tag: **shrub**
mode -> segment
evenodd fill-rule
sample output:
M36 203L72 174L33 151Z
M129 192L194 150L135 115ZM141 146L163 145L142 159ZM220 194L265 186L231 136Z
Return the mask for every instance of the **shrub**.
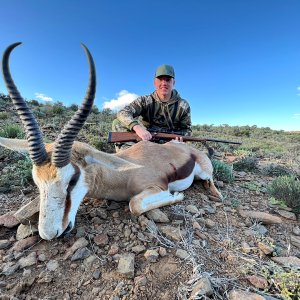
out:
M25 133L23 129L23 128L16 124L6 124L8 125L4 125L2 129L0 131L0 135L1 137L10 138L18 138L20 139L25 138Z
M264 175L277 177L280 176L289 176L293 175L293 171L284 166L274 164L270 164L264 167L263 166L262 172Z
M239 171L256 171L258 168L258 159L254 157L245 157L238 161L233 164L233 169Z
M280 176L276 178L272 181L272 182L268 187L268 191L270 195L279 201L283 201L287 206L299 212L300 208L300 181L298 180L293 176Z
M6 172L0 176L0 191L3 192L7 192L11 191L13 186L20 186L24 188L25 187L32 181L32 163L28 155L24 157L16 162L6 167Z
M213 175L213 176L218 180L230 183L234 181L234 176L232 172L233 171L232 166L230 166L221 161L217 160L212 160L213 170L214 168Z
M90 137L88 143L93 146L97 149L101 151L109 153L113 153L114 151L114 145L112 144L108 144L106 139L105 139L98 137L92 136L94 137Z
M0 112L0 118L1 120L5 120L8 119L8 113L6 112Z

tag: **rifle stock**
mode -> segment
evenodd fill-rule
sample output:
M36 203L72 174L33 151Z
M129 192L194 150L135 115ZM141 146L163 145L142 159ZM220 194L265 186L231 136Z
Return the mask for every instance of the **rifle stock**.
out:
M239 144L237 145L243 144L240 142L230 141L214 139L206 138L200 138L189 136L184 136L176 134L165 133L157 132L151 132L152 136L152 141L162 140L166 140L167 141L175 139L177 137L182 137L183 141L185 142L189 141L194 142L215 142L231 144ZM108 139L108 143L116 143L133 142L137 142L142 140L136 133L132 132L109 132Z

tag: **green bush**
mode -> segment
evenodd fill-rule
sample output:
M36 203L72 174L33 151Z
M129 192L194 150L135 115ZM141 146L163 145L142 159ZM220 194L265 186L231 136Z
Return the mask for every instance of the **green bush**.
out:
M18 138L20 139L25 138L25 133L22 127L16 124L6 124L8 125L4 125L0 130L0 135L1 137L10 138Z
M274 164L270 164L264 167L263 166L262 172L264 175L277 177L280 176L291 176L293 175L293 171L284 166Z
M300 211L300 181L298 180L293 176L280 176L276 178L275 178L272 182L268 187L268 193L277 200L281 201L287 205L289 207L295 210L296 211Z
M88 143L92 146L101 151L109 153L113 153L114 151L114 146L113 144L109 144L107 143L107 139L102 138L95 136L91 136L93 137L89 137Z
M32 163L29 157L30 156L26 156L13 163L6 167L6 169L5 173L0 176L0 191L3 192L7 192L11 191L13 186L20 186L24 188L30 183L32 182Z
M213 176L218 180L230 183L234 181L234 176L232 170L233 172L232 166L230 166L223 162L218 160L212 160L213 169Z
M256 171L258 168L258 160L256 157L252 157L248 156L250 157L245 157L238 161L233 164L233 169L239 171Z
M0 120L4 120L8 119L8 113L6 112L0 112Z

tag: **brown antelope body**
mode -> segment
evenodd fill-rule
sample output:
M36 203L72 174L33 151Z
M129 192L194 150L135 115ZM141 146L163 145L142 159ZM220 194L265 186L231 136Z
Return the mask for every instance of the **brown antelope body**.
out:
M33 178L40 191L39 235L44 239L49 240L59 236L63 233L69 231L74 227L76 214L81 203L85 196L120 201L128 201L131 212L135 215L139 215L150 210L181 201L184 197L182 191L190 186L195 178L205 180L212 194L220 198L222 197L214 185L212 176L213 170L211 162L204 153L184 143L172 141L162 145L144 141L138 143L131 147L116 154L109 154L99 151L87 144L75 141L76 136L83 125L92 107L96 89L96 76L94 62L87 48L83 46L88 59L90 70L90 77L86 95L81 106L62 131L54 143L44 144L42 134L32 113L19 93L11 77L8 64L10 53L20 42L8 47L4 52L2 65L4 78L10 96L26 130L27 139L23 140L0 138L0 145L13 150L28 153L33 163Z

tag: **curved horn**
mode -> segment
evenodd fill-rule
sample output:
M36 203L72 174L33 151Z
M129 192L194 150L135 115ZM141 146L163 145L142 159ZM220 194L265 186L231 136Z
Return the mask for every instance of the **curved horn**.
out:
M2 70L5 83L9 94L11 98L19 116L25 129L26 135L28 141L29 149L29 154L32 161L35 165L41 165L46 159L47 155L43 141L42 133L39 128L38 124L31 110L21 96L12 79L10 72L9 63L9 59L11 51L17 46L22 43L18 42L11 45L5 50L3 54L2 65Z
M57 167L63 167L67 165L70 161L71 155L71 149L74 141L78 133L84 124L91 110L94 101L96 90L96 74L94 62L92 57L89 51L85 45L81 44L86 54L88 60L89 66L89 81L88 86L85 97L80 107L69 122L67 124L62 131L55 142L54 150L52 156L52 163Z

